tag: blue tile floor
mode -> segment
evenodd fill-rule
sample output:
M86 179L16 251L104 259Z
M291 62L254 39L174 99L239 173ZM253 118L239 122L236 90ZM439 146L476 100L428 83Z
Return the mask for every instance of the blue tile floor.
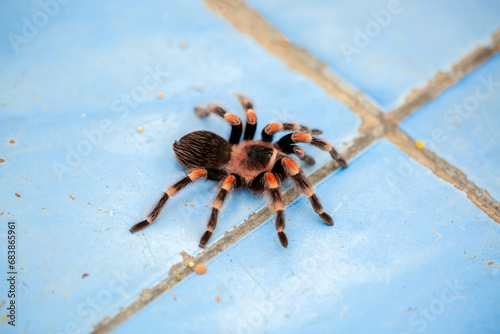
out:
M384 111L389 111L401 105L414 89L422 87L440 71L450 70L451 66L480 45L489 43L491 34L500 29L500 3L494 0L478 1L471 0L461 1L446 0L442 1L376 0L359 0L354 2L338 0L315 0L311 1L289 0L268 1L264 0L246 0L274 26L288 37L295 44L305 47L317 58L327 63L330 69L346 81L363 92Z
M150 18L150 12L131 1L90 5L74 2L60 9L60 15L26 47L32 48L17 54L10 48L3 48L1 76L0 102L5 104L0 115L3 126L1 159L2 186L1 214L3 219L14 219L23 233L19 240L22 284L19 299L24 311L33 319L20 327L27 332L47 332L74 327L87 332L105 316L110 316L137 297L142 289L151 287L168 274L172 265L182 261L181 251L193 256L201 252L198 241L206 228L215 194L214 184L201 182L181 193L169 202L158 222L140 234L131 235L128 229L147 215L168 186L183 175L183 170L173 158L172 143L194 129L209 129L229 137L230 127L216 117L201 119L193 111L194 106L215 101L242 115L235 93L243 92L253 98L261 126L274 121L297 121L307 125L326 129L324 137L341 149L358 135L361 118L340 102L327 96L317 85L293 72L248 39L242 38L223 21L197 1L170 3L154 2L156 15ZM266 205L266 200L239 190L227 201L211 243L221 238L225 232L242 223L250 214ZM96 308L91 305L88 296L96 297L111 284L116 293L106 294ZM19 30L19 21L12 13L4 12L7 29ZM329 155L314 149L309 152L318 161L311 171L328 161ZM105 34L98 33L109 20L114 23ZM192 24L185 24L193 15L197 18ZM70 36L79 42L68 46ZM121 17L132 17L134 20L117 20ZM158 92L164 92L164 98L157 98ZM39 5L33 2L31 11Z
M500 282L496 277L500 266L490 267L487 262L499 262L498 242L500 235L500 226L475 207L462 193L417 164L383 138L360 155L347 169L331 175L317 185L317 194L336 221L335 227L328 226L315 216L307 199L302 197L288 206L286 212L287 232L291 242L287 250L277 243L273 217L208 264L208 272L204 275L192 275L143 309L115 332L120 333L154 332L155 328L168 328L172 333L191 332L217 333L284 332L297 333L301 332L398 333L413 332L492 333L498 330ZM392 176L399 176L398 168L402 160L414 166L414 173L405 177L404 184L396 185Z
M7 274L7 222L16 221L17 325L8 325L8 280L0 280L0 333L90 333L104 318L113 316L138 299L143 290L157 286L184 257L200 255L199 240L206 227L215 193L213 183L199 181L169 201L155 224L133 236L127 229L145 218L167 187L185 174L172 155L172 143L194 129L209 129L227 137L231 129L217 117L198 118L192 107L214 101L243 117L235 95L241 92L253 98L260 126L277 121L294 121L325 130L322 136L342 151L357 146L361 117L340 101L327 95L315 82L294 71L252 39L240 33L199 0L134 2L130 0L101 2L28 1L0 3L0 125L0 223L0 269ZM317 193L337 224L328 228L313 212L306 198L300 197L285 209L290 246L281 248L271 218L207 263L208 271L203 277L193 273L113 330L133 333L145 328L151 333L210 332L333 332L496 332L499 327L499 226L462 193L382 138L357 154L347 169L334 172L318 183ZM330 19L333 4L317 1L310 4L276 2L272 5L254 0L247 1L294 43L305 46L316 58L327 61L330 69L388 111L401 104L407 94L485 42L499 26L499 4L492 2L445 2L428 7L414 3L402 4L406 9L349 66L327 42L337 33L336 42L351 38L355 27L370 18L370 10L384 9L385 2L351 4L334 2L342 19ZM466 173L471 180L498 199L498 138L495 92L455 129L447 130L448 141L427 147ZM416 140L428 137L441 121L438 111L471 95L482 78L498 81L498 57L493 58L403 122L401 127ZM266 200L242 190L235 192L225 203L209 247L266 205ZM331 160L329 155L311 147L307 152L316 159L316 165L304 168L310 174ZM422 21L442 21L449 24L420 25ZM449 40L448 46L436 42L441 39ZM438 35L428 41L429 30Z
M500 165L500 114L497 109L500 104L500 56L497 55L468 76L449 89L443 94L410 116L401 123L401 128L416 140L423 140L427 147L446 160L466 173L469 178L479 186L487 190L495 199L500 200L500 179L499 175Z

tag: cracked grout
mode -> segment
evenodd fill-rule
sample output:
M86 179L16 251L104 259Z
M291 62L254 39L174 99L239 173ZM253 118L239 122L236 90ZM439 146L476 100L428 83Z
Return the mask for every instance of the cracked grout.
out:
M454 65L451 71L437 74L424 88L413 91L403 104L386 115L360 92L348 85L327 69L326 64L316 59L304 49L294 45L254 10L240 0L202 0L210 9L221 16L237 30L253 39L290 68L308 77L332 96L343 102L363 119L359 131L360 135L342 154L348 161L382 137L386 138L415 160L428 168L437 176L463 191L472 202L496 222L500 224L500 203L490 196L487 191L478 187L460 170L426 149L415 150L415 142L398 127L400 121L440 94L494 55L500 50L500 31L494 34L490 45L480 47ZM185 278L194 272L185 264L178 265L179 269L170 271L169 276L150 289L144 290L139 297L112 317L107 317L94 326L94 333L107 333L116 328L147 305L164 293L170 290L178 283L177 275ZM207 263L273 216L273 211L266 207L252 214L232 232L228 233L205 249L192 260L198 263ZM330 161L309 175L315 185L336 170L337 166L334 161ZM292 188L284 193L285 204L287 205L302 195Z

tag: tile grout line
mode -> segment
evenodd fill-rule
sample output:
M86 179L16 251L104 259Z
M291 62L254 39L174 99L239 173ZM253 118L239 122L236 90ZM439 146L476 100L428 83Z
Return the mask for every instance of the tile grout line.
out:
M201 0L213 11L219 15L239 32L252 38L266 50L275 56L293 70L309 78L326 91L329 96L333 96L344 103L352 110L359 114L362 120L362 124L359 130L360 133L367 133L374 126L381 123L382 112L360 92L351 87L326 68L327 64L316 59L304 49L290 43L286 37L273 27L259 14L241 0Z
M465 76L477 68L493 56L500 51L500 30L492 34L490 44L480 46L472 52L464 57L458 62L454 64L451 70L447 72L440 72L431 79L425 87L418 89L414 89L412 93L408 96L403 104L385 115L386 119L398 124L405 118L424 105L438 96Z
M364 133L381 123L393 130L384 136L406 153L411 152L416 143L398 127L400 121L425 104L429 102L500 51L500 31L495 32L492 36L489 45L479 47L456 63L449 72L439 72L424 88L414 90L401 106L386 114L366 98L362 92L358 92L340 79L327 69L326 64L316 59L304 49L290 43L286 37L264 19L260 14L240 0L201 0L212 10L218 14L240 32L252 38L270 53L275 55L291 69L299 72L313 80L329 94L346 103L352 111L361 116L363 123L358 131ZM500 224L500 203L487 192L470 181L464 173L426 149L424 154L415 154L414 157L418 162L431 169L435 175L447 181L460 190L464 191L469 199L495 221Z
M465 192L470 200L496 222L500 222L500 203L491 197L487 191L478 187L462 172L428 150L415 150L415 141L408 136L397 126L399 122L423 105L433 99L499 51L500 45L500 31L493 35L493 42L488 46L482 46L456 64L449 73L440 73L425 87L412 93L401 106L386 115L360 92L345 83L326 68L326 64L316 59L305 50L292 44L255 11L240 0L202 0L212 10L220 15L238 31L253 38L268 51L276 56L290 68L308 77L325 90L328 94L340 100L361 117L362 123L359 131L362 136L356 138L343 154L347 161L383 136L410 156L428 168L439 177ZM147 305L164 293L170 290L179 282L175 276L179 275L184 278L192 274L193 270L184 264L151 289L144 290L139 297L112 317L107 317L94 326L94 333L107 333L116 328ZM193 259L197 263L205 263L213 259L263 223L272 216L273 212L266 207L251 215L231 233L225 235ZM337 169L336 163L330 161L310 175L315 185ZM292 188L284 194L286 205L301 196Z
M184 279L195 272L187 264L185 260L183 263L175 265L179 268L170 272L168 276L150 289L144 289L137 299L136 299L127 306L120 309L118 313L111 317L106 317L94 326L94 331L91 333L108 333L116 328L164 293L171 290L179 281L176 276L179 275ZM273 211L266 207L254 213L253 213L241 224L235 228L233 232L227 233L221 238L205 249L191 260L196 263L206 263L217 257L221 253L258 227L274 215ZM387 129L382 123L372 129L369 133L363 135L355 139L353 145L349 146L343 153L344 158L348 161L361 152L370 145L385 135ZM339 168L337 164L331 160L315 171L309 176L315 185ZM293 187L284 193L285 205L289 204L301 196Z
M440 158L434 153L427 149L417 149L414 139L412 139L397 126L392 126L394 127L383 136L397 146L410 157L431 170L435 175L449 183L459 190L464 191L470 201L485 213L493 220L497 223L500 223L500 202L496 201L485 189L479 187L473 182L468 179L466 174L456 167L450 164L445 160Z

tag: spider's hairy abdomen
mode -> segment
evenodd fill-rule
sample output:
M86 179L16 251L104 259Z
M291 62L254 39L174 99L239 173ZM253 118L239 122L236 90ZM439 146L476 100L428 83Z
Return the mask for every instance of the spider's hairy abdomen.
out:
M229 161L231 157L231 146L226 140L214 133L209 131L197 131L187 134L178 141L173 144L173 149L178 162L187 170L195 168L219 168L225 166Z

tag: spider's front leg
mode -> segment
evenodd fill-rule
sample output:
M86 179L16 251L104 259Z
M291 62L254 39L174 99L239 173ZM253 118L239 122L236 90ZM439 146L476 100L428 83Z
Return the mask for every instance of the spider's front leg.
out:
M329 152L332 158L343 168L347 168L347 163L344 158L342 158L333 146L328 142L324 140L315 137L307 133L301 132L295 132L282 137L276 144L281 150L286 151L286 148L292 144L297 143L301 143L310 144L319 148L324 151Z
M227 195L231 190L240 185L241 181L239 176L235 174L231 174L224 178L221 188L212 207L212 212L209 221L207 225L207 231L202 235L199 246L202 248L205 248L205 246L211 237L212 233L215 228L217 224L218 214Z
M246 123L245 127L244 140L253 140L257 125L257 120L252 101L248 98L244 96L240 95L239 97L239 101L246 113Z
M315 194L312 185L311 181L305 176L298 163L293 159L288 157L278 160L273 169L273 171L279 174L283 172L285 176L291 176L297 186L310 200L312 206L314 210L327 225L333 226L334 224L332 217L324 211L322 206L319 200Z
M279 188L279 184L280 176L272 172L263 172L255 178L252 182L251 188L261 190L263 184L265 190L269 191L269 192L274 209L276 212L276 230L277 230L279 239L283 247L287 248L288 244L288 240L286 234L284 233L285 225L284 215L283 211L284 207L284 202L281 194Z

